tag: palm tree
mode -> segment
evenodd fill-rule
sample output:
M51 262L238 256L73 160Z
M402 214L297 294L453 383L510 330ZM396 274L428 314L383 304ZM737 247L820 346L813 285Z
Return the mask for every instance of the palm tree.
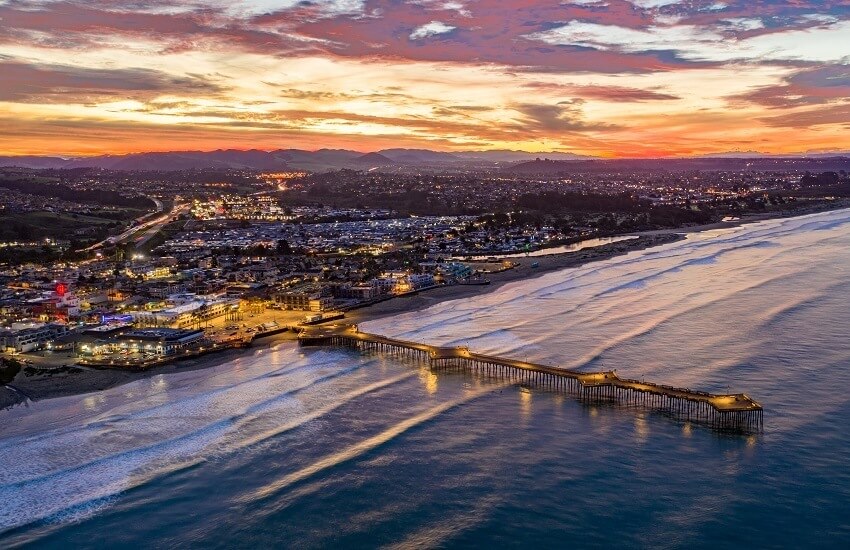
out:
M193 314L193 327L196 323L199 330L203 322L206 321L206 317L208 310L208 305L204 302Z

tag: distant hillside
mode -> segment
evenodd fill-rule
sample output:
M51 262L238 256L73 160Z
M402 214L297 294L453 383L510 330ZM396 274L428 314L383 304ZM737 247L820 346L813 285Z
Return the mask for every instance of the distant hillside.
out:
M360 152L345 150L323 149L315 151L310 151L295 149L285 149L271 152L285 161L288 168L295 170L303 170L315 172L322 172L345 168L354 168L359 167L353 162L364 154Z
M816 152L811 152L803 154L770 154L757 151L730 151L728 152L700 155L692 158L724 158L728 159L732 158L745 159L772 159L795 158L825 158L850 157L850 151Z
M209 169L218 170L301 170L313 172L325 172L343 169L366 170L376 168L391 168L395 170L426 168L442 169L473 168L491 169L502 165L508 174L551 174L585 172L600 173L621 171L746 170L782 171L786 170L835 171L848 169L847 156L761 157L754 153L739 153L747 157L705 157L681 159L607 160L561 152L535 153L505 150L444 152L421 149L389 149L369 153L340 149L322 149L315 151L295 149L270 150L229 150L156 152L74 158L26 156L14 157L0 157L0 166L42 169L93 168L134 171L168 171Z
M33 195L61 199L69 201L90 203L133 208L148 209L155 206L154 202L149 198L139 195L133 195L133 190L129 189L127 194L122 194L118 192L109 190L84 190L74 189L63 184L51 183L36 181L23 175L8 174L0 176L0 188L10 189Z
M850 170L850 157L810 158L771 158L750 159L742 158L651 159L594 160L559 161L549 160L538 160L516 164L502 169L507 173L515 175L551 175L585 173L646 172L668 171L672 172L689 171L762 171L767 172L778 171L816 172Z
M441 152L422 149L385 149L377 152L381 155L397 163L418 164L452 163L461 160L453 153Z
M94 167L118 170L152 171L159 170L220 169L247 169L270 170L286 168L286 163L269 152L254 150L245 151L229 150L220 150L209 152L186 151L182 152L143 153L119 156L109 156L75 159L68 164L65 168Z
M392 166L401 167L450 166L481 163L508 163L536 158L537 154L514 151L489 151L450 153L420 149L390 149L369 153L340 149L322 149L315 151L295 149L281 149L272 151L232 150L155 152L73 158L25 156L17 157L0 157L0 166L12 166L26 168L95 168L134 171L170 171L200 169L301 170L321 172L343 169L366 169ZM553 158L587 158L565 153L547 153Z
M733 158L740 159L758 159L775 157L779 155L771 155L755 151L726 151L728 152L705 154L691 157L697 159L716 159L720 158L725 159L729 159Z
M0 167L11 167L41 169L47 169L62 168L68 164L69 160L57 157L20 156L0 156Z
M389 166L395 164L395 162L382 154L376 153L369 153L353 160L352 162L363 167L374 167Z
M455 153L455 156L463 160L481 160L491 162L511 163L515 162L530 161L538 159L561 160L587 160L594 159L594 157L569 153L556 152L532 153L522 151L508 150L489 150L485 151L478 151Z
M64 159L53 157L0 157L0 166L13 166L29 168L55 168L59 169L88 168L98 168L116 170L141 171L166 171L196 169L253 169L262 170L287 168L286 161L278 157L275 153L256 150L243 151L235 150L219 150L209 152L191 151L142 153L123 155L112 155Z
M453 164L470 162L509 163L533 160L539 158L546 158L554 160L571 160L590 159L594 157L559 152L531 153L522 151L506 150L467 151L445 152L439 152L421 149L386 149L378 152L382 155L398 163L413 164Z

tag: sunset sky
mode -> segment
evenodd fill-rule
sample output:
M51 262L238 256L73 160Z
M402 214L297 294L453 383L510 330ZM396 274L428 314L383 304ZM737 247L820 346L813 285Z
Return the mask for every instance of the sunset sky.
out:
M368 151L391 147L419 147L442 150L520 149L530 151L565 151L610 157L643 157L755 150L774 153L850 150L850 1L654 0L417 0L296 0L92 1L0 0L0 154L51 154L74 155L216 148L345 148Z

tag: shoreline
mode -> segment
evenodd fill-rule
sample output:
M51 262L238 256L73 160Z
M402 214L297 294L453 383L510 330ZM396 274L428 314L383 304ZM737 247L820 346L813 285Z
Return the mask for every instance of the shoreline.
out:
M642 250L683 240L688 234L739 227L763 221L800 217L823 212L850 208L850 200L837 200L827 203L823 202L792 210L743 215L741 219L674 228L625 233L620 235L635 235L638 239L625 240L572 252L556 253L509 259L516 262L538 262L539 267L533 269L524 264L502 272L486 274L486 278L490 280L490 285L468 287L457 285L442 287L415 295L395 298L346 313L346 321L361 323L407 312L419 311L441 302L492 292L508 283L526 279L532 279L554 271L579 267L587 263L609 259L634 251ZM647 243L646 238L659 239Z
M636 239L622 241L574 252L556 253L526 258L511 258L518 266L507 270L484 275L490 281L490 285L449 285L408 296L398 297L346 313L346 321L355 324L361 323L403 313L420 311L438 303L494 292L506 284L523 280L529 280L559 270L579 267L588 263L610 259L631 252L638 251L679 241L685 238L681 233L665 233L654 235L643 235ZM539 267L531 268L530 263L537 263Z
M0 410L48 399L86 394L104 390L160 375L199 370L221 365L256 350L294 340L293 333L283 333L259 339L259 345L246 348L233 348L214 353L168 363L143 370L102 369L75 365L81 372L27 377L21 372L12 383L0 387Z
M606 260L633 252L673 243L685 239L687 234L738 227L762 221L797 217L850 207L850 201L834 201L836 203L820 204L787 212L772 212L743 216L738 220L685 227L646 231L633 234L639 238L621 241L573 252L555 253L523 258L511 258L520 265L511 269L486 275L490 285L452 285L438 287L407 296L397 297L364 307L346 312L345 322L356 324L404 313L420 311L439 303L493 292L509 283L537 278L543 275L564 269L576 268L592 262ZM228 350L191 359L176 361L142 371L82 368L82 372L26 377L22 371L9 386L0 386L0 410L41 400L79 395L105 390L138 380L171 373L197 370L217 366L257 349L295 340L294 332L286 332L259 339L261 346ZM537 263L538 267L532 268L530 263Z

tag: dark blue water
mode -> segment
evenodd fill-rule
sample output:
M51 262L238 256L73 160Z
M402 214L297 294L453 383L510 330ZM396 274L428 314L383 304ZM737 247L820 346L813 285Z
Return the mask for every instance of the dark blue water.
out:
M579 368L616 368L621 375L713 391L745 391L765 406L765 434L757 436L724 436L656 414L581 404L568 397L455 374L433 374L423 365L335 350L303 350L286 343L211 369L154 377L103 392L36 403L0 414L0 545L76 546L361 547L577 546L582 547L850 547L850 399L845 388L850 369L850 212L835 212L695 235L682 242L513 284L474 299L440 304L428 310L369 323L364 329L424 341L466 344L477 350Z

